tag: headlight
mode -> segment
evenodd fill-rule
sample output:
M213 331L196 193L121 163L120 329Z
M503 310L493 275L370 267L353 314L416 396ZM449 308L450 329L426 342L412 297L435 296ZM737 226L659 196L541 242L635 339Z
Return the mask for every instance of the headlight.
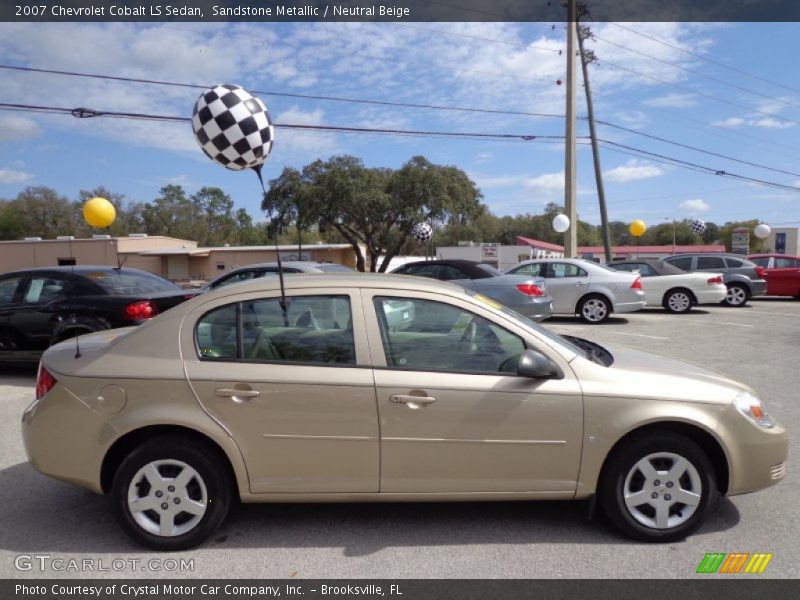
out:
M757 397L747 392L742 391L734 398L734 403L739 412L757 425L766 428L772 428L774 423L761 402Z

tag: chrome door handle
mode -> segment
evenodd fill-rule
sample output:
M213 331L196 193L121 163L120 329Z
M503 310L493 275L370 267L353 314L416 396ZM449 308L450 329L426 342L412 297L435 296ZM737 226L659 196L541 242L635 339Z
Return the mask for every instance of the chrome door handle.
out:
M260 396L260 392L256 390L237 389L223 388L215 390L215 395L221 397L226 397L234 399L237 398L251 398Z
M432 404L436 401L436 397L424 396L402 395L391 395L390 400L394 403L400 403L405 404L412 409L417 409L424 405Z

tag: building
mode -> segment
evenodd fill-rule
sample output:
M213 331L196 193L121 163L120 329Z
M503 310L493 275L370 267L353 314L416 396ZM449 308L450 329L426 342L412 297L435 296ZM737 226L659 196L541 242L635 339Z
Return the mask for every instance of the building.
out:
M766 238L767 248L766 252L796 256L800 256L800 228L796 227L788 228L783 227L779 228L772 228L770 235Z
M125 237L98 235L88 239L75 239L70 236L63 236L51 241L38 238L0 242L0 273L29 268L63 265L96 265L123 266L145 270L175 281L209 280L226 271L248 264L277 260L276 246L250 246L198 247L197 242L162 236L149 236L145 234L133 234ZM282 260L307 260L338 263L354 268L356 264L356 254L349 244L311 244L300 247L296 245L278 246Z

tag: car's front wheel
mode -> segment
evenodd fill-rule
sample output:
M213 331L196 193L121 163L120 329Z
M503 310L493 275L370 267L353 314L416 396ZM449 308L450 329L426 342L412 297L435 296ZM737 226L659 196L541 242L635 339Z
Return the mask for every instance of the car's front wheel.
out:
M599 500L607 516L622 533L634 539L645 542L670 542L683 539L699 528L718 498L714 468L704 451L694 442L680 435L663 433L633 439L613 453L603 472Z
M592 295L584 298L580 301L577 308L577 312L582 320L588 323L596 324L604 322L611 315L611 304L605 297L598 295Z
M127 533L143 546L158 550L183 550L199 545L221 525L229 509L233 495L224 465L213 451L190 438L171 436L160 436L150 440L134 450L123 460L114 478L111 491L111 499L116 517Z
M743 285L737 284L730 284L727 289L726 297L722 304L736 307L745 305L749 297L748 290Z

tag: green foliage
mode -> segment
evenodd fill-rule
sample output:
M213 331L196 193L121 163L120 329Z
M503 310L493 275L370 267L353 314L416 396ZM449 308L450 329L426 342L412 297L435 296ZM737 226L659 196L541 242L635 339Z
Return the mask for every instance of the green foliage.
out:
M315 225L328 241L340 240L350 244L356 254L358 270L366 270L367 257L373 271L384 271L392 258L402 252L411 250L410 231L417 222L426 222L441 226L450 222L465 225L469 219L481 215L480 192L464 172L454 167L434 165L422 156L413 157L398 170L365 167L361 160L354 156L342 155L333 157L326 161L317 160L300 170L286 168L279 177L270 181L261 207L280 231L292 224L301 229L308 229ZM367 256L360 251L363 243ZM385 258L379 265L378 260L382 254Z

